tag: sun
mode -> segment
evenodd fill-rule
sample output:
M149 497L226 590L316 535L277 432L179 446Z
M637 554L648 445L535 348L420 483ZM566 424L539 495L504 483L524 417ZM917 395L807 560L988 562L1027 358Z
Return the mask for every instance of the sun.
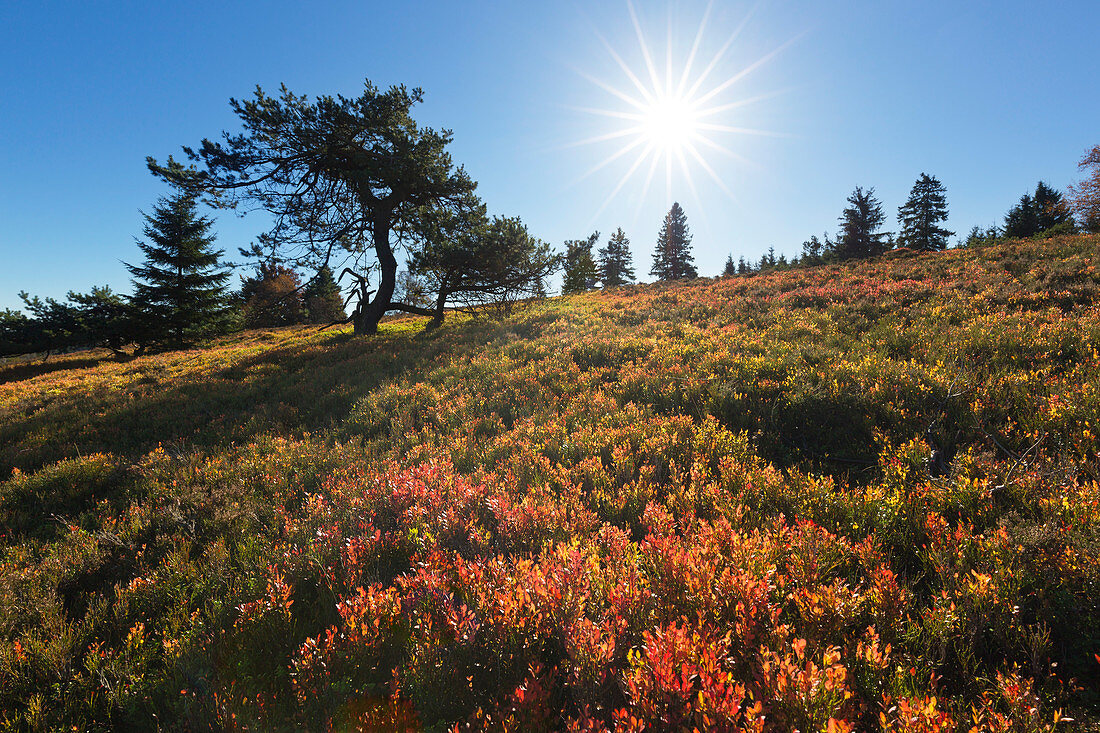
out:
M642 58L639 68L632 67L601 34L596 34L625 76L625 82L612 83L578 70L580 74L614 98L616 105L608 108L583 107L574 109L620 121L618 129L573 143L577 146L616 141L619 146L581 176L579 181L618 161L623 161L628 168L595 215L599 216L630 180L639 177L643 182L639 205L644 201L659 170L663 168L667 197L672 199L673 171L680 171L692 194L698 199L698 190L691 172L702 170L714 185L734 200L734 195L713 165L716 156L745 160L722 142L725 135L777 135L769 131L729 124L732 111L774 95L766 94L750 97L731 97L736 83L764 64L790 44L794 38L756 61L727 75L718 72L725 57L752 16L750 12L711 58L705 64L700 58L701 47L707 34L713 1L707 6L689 51L682 60L676 61L670 24L663 62L659 64L643 31L632 1L626 1Z
M696 104L691 100L681 95L674 93L655 98L639 116L641 133L655 150L662 151L666 154L675 154L682 150L685 145L690 145L696 142L701 131L699 126L700 118Z

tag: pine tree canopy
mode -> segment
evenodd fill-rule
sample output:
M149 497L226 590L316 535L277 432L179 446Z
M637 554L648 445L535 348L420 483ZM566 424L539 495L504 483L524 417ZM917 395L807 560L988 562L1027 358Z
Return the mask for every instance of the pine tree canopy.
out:
M486 208L476 197L468 196L464 205L444 208L435 206L421 217L421 226L425 227L425 244L409 258L410 272L422 281L434 294L434 302L427 311L433 317L428 327L433 328L442 324L448 304L464 307L490 305L507 307L519 299L545 295L545 279L560 267L561 258L543 241L531 235L519 217L486 217Z
M948 216L945 187L935 178L922 173L913 187L906 203L899 208L898 218L900 229L898 240L900 246L922 251L936 251L946 249L948 238L955 233L939 226Z
M611 236L606 246L598 251L598 276L604 288L615 287L634 282L635 278L630 243L622 229L618 228L616 232Z
M659 232L650 273L660 280L678 280L698 277L691 251L691 236L684 211L678 203L674 203L665 218Z
M271 97L258 88L251 99L229 101L244 130L238 134L225 133L220 141L203 140L198 149L183 148L193 168L169 158L164 165L149 157L149 169L173 184L206 196L217 206L232 208L244 201L268 210L276 223L266 239L295 267L316 270L333 256L375 267L380 276L373 291L365 288L366 270L357 271L363 297L353 314L356 333L374 333L385 312L408 309L393 300L398 266L392 239L399 235L412 253L425 243L414 238L417 219L425 208L452 206L472 194L476 185L461 167L456 169L446 149L452 139L451 131L420 127L411 116L411 107L423 100L422 90L395 86L383 92L366 80L360 97L320 96L313 100L284 88ZM373 253L373 262L362 256Z
M147 240L137 242L145 257L143 265L126 265L133 277L134 291L132 301L139 324L138 341L180 347L224 332L228 325L226 282L230 275L220 264L221 251L213 248L214 236L209 233L213 221L198 214L195 196L184 192L158 200L151 214L143 214L146 221L143 232Z

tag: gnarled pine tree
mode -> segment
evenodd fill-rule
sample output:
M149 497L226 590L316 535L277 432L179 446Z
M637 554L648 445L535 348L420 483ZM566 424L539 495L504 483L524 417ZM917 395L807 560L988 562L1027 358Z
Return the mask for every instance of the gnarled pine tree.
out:
M214 205L232 208L244 200L269 211L276 221L268 240L292 266L316 270L331 263L334 254L354 262L361 298L353 316L355 333L374 333L381 318L391 310L424 311L393 300L398 265L394 250L396 238L415 248L413 225L422 207L443 205L472 193L476 185L460 166L456 170L446 149L452 138L451 131L419 127L410 114L411 107L423 99L422 91L395 85L384 93L367 81L359 98L319 96L313 102L282 87L279 96L268 96L259 87L251 100L229 102L244 126L243 133L224 133L220 141L203 140L199 149L183 148L193 167L187 167L171 158L163 165L149 157L150 170L185 190L206 193ZM368 290L366 283L372 269L379 271L376 289ZM362 259L372 249L374 263L366 268Z

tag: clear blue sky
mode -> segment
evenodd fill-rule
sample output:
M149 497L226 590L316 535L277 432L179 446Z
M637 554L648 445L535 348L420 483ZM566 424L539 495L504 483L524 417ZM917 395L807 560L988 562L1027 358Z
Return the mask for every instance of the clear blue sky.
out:
M162 157L237 125L226 101L285 83L298 93L357 93L365 77L382 86L400 82L426 90L418 121L454 130L453 156L471 172L492 212L523 217L534 234L557 245L598 228L605 236L621 225L632 240L637 271L645 278L659 223L673 198L684 205L692 230L700 273L717 274L727 254L756 258L770 246L793 256L809 235L834 230L846 196L856 185L875 187L891 219L922 170L946 184L953 228L962 235L974 224L990 225L1041 178L1061 189L1077 178L1076 164L1086 148L1100 142L1100 54L1096 46L1100 4L1092 0L1045 3L1007 1L851 2L761 2L704 87L714 86L782 46L779 52L710 101L718 105L765 95L764 99L714 116L713 122L774 132L771 136L707 133L736 156L699 149L724 186L720 187L689 157L694 193L681 173L666 191L663 173L642 199L646 164L602 207L634 160L629 153L582 180L577 179L631 138L573 147L568 144L623 128L624 120L581 112L577 108L629 109L592 79L624 92L633 86L599 39L602 35L632 71L645 78L645 66L625 0L592 3L466 2L156 2L3 3L0 23L0 307L17 307L17 290L53 297L99 284L130 290L123 261L139 262L140 213L166 190L145 171L144 156ZM706 9L706 1L636 2L638 20L662 66L669 37L679 69ZM708 20L695 68L700 70L757 3L718 2ZM219 245L232 255L266 227L262 216L218 215Z

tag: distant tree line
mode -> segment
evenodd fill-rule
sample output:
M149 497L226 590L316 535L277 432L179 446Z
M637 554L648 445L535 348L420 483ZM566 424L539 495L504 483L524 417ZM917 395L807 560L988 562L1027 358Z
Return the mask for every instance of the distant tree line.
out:
M1100 144L1089 150L1079 163L1079 168L1087 172L1088 178L1068 188L1068 197L1040 180L1033 192L1024 194L1006 214L1001 225L994 225L984 228L976 226L971 229L963 246L981 246L1012 238L1046 237L1083 231L1093 233L1100 232Z
M617 287L635 282L635 275L629 239L619 227L604 247L594 252L601 236L598 231L584 239L566 241L563 263L564 273L562 293L566 295L584 292L600 287L606 288ZM678 202L674 202L664 219L657 237L650 274L660 281L674 281L698 277L691 248L692 238L685 213Z
M938 179L923 172L914 185L905 204L898 208L898 233L881 230L886 220L881 201L875 195L874 188L857 187L847 199L847 206L842 212L836 237L813 235L803 243L800 255L788 260L784 255L776 256L774 248L770 248L756 261L747 261L743 256L734 262L732 253L728 256L721 274L729 276L802 265L811 265L875 256L896 248L905 248L917 251L937 251L945 249L954 233L940 226L948 217L946 189ZM976 225L959 245L978 246L1014 238L1044 237L1081 232L1100 232L1100 144L1087 151L1078 167L1087 173L1085 179L1069 187L1067 197L1041 180L1033 192L1025 193L1006 214L1001 224L983 228Z

